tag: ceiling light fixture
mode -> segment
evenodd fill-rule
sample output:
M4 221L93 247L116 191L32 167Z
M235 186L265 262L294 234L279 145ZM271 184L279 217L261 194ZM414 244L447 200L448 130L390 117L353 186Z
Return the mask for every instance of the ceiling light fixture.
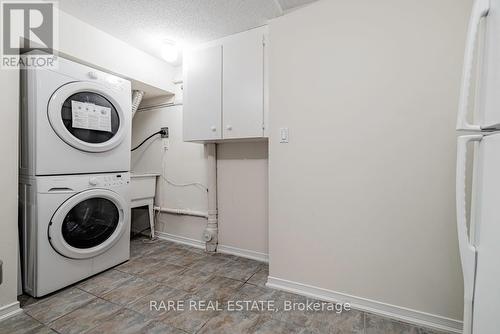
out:
M167 41L163 43L161 50L161 54L163 59L168 62L174 62L177 60L179 51L177 45L173 42Z

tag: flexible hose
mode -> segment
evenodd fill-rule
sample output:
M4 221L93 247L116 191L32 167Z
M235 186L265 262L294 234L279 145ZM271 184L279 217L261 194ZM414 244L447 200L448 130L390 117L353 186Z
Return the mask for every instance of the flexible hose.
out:
M132 93L132 118L134 117L138 109L143 97L145 93L142 91L138 90L134 90Z

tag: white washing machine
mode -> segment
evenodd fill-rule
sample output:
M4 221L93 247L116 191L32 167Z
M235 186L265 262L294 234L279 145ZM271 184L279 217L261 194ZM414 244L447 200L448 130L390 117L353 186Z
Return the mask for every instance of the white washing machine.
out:
M57 175L87 173L123 172L130 170L131 128L131 83L126 80L62 58L58 58L58 70L40 69L25 70L21 72L21 90L22 102L21 125L21 146L20 175Z
M21 248L24 292L36 297L40 297L65 287L128 260L130 243L130 212L129 197L130 177L129 173L110 173L104 174L28 177L20 177L20 209Z

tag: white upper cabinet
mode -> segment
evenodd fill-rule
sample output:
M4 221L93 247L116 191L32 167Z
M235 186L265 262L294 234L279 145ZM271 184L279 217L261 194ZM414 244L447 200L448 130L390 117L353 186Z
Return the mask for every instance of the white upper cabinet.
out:
M222 134L222 116L221 112L222 104L222 45L213 46L193 51L186 55L184 59L184 75L183 84L184 88L183 95L183 132L185 141L212 140L220 139Z
M264 36L261 30L253 30L233 36L223 45L223 122L223 139L263 137L263 131L264 99Z
M265 48L265 39L267 32L267 27L261 27L230 36L193 51L186 55L184 62L184 141L211 141L229 139L265 138L266 101Z

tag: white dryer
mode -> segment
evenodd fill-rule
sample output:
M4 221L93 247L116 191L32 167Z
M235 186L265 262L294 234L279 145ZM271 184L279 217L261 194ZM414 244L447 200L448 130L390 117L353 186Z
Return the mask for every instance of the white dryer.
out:
M20 175L56 175L86 173L124 172L130 170L131 128L131 85L129 81L59 57L57 70L40 68L21 71L21 82L22 109L21 118L21 152Z
M128 260L130 243L130 208L129 199L130 173L111 173L105 174L59 176L20 177L20 212L21 246L24 292L36 297L40 297L60 289Z

